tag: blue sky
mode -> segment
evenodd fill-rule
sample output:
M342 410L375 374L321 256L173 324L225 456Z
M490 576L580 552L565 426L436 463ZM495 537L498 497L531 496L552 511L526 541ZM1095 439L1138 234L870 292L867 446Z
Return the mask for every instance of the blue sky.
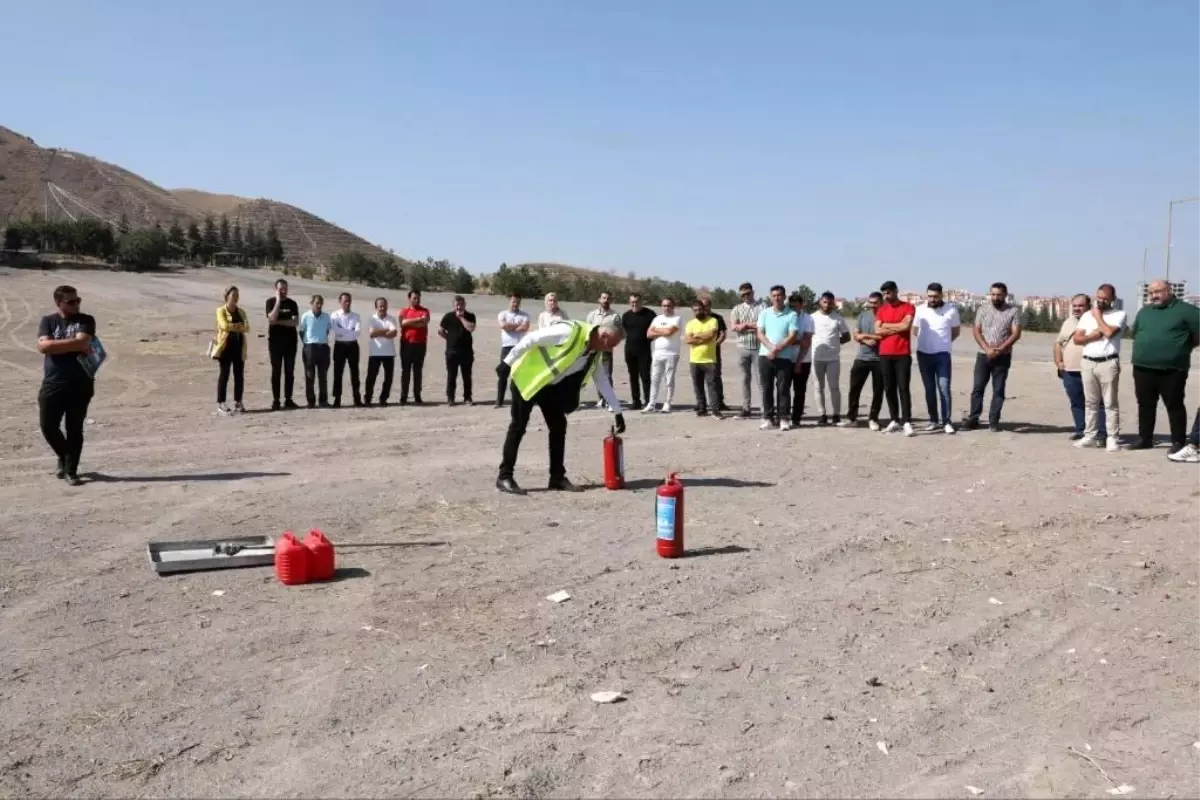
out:
M1200 194L1200 15L1195 0L928 0L855 2L659 0L543 0L311 3L262 1L191 4L125 1L20 3L5 11L5 60L8 75L20 64L0 121L46 145L79 150L123 165L162 185L274 198L296 204L410 257L446 257L482 273L505 261L546 260L716 285L783 282L857 296L888 278L915 289L932 280L979 290L1001 279L1018 295L1072 292L1110 280L1130 294L1147 245L1161 272L1167 200ZM1177 207L1173 272L1200 279L1200 205Z

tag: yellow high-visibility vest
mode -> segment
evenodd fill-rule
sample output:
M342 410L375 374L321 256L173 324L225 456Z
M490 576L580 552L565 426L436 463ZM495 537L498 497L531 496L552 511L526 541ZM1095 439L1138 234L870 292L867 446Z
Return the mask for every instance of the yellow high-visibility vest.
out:
M591 333L595 326L575 321L564 322L572 328L571 333L562 344L550 346L537 346L523 354L511 370L511 380L524 399L529 400L539 391L554 382L579 358L585 354ZM593 359L583 379L583 384L590 380L598 359Z

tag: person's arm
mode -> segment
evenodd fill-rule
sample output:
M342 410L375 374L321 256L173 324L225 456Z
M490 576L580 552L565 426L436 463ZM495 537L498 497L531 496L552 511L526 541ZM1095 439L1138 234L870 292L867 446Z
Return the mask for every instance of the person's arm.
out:
M986 342L983 336L981 323L977 320L972 327L973 335L977 344L983 352L989 356L993 356L996 352L994 348Z
M553 346L562 344L570 334L571 328L564 324L557 324L547 328L534 331L523 337L519 343L513 347L508 356L504 359L503 363L510 367L514 365L520 357L530 350L538 346Z
M308 326L311 312L305 312L300 318L298 326L299 332L301 337L305 337Z
M508 312L500 312L497 317L497 322L499 326L503 331L511 333L517 331L517 323L509 322L505 322L505 314Z
M278 321L278 317L281 309L280 297L277 293L274 298L268 299L266 303L266 312L269 324L274 324Z
M401 328L419 328L428 327L430 320L430 316L427 312L413 317L402 317L399 322Z
M400 335L400 327L397 321L390 318L385 323L385 337L391 339L397 339Z
M839 318L838 324L839 326L839 343L843 345L851 341L851 335L847 324L844 318Z
M377 327L375 323L370 322L368 328L368 337L371 338L388 337L389 331L385 324L381 323L382 327ZM378 320L378 317L373 318Z
M353 316L353 331L357 336L361 331L361 317L357 316Z
M799 344L800 350L797 360L798 364L807 355L811 348L811 344L813 333L805 331L799 335Z
M907 334L912 330L914 318L912 314L908 314L901 321L894 323L886 323L876 322L876 332L886 335L889 334L895 334L902 335Z
M52 327L44 321L39 329L38 348L39 353L46 355L57 355L73 353L89 353L92 333L80 331L73 339L63 340L54 340Z
M1019 317L1015 317L1010 327L1010 332L1008 337L995 349L999 353L1010 353L1011 349L1020 338L1022 333L1019 321Z
M1060 333L1055 338L1052 350L1053 354L1053 358L1056 368L1060 375L1065 369L1065 364L1063 350L1062 346L1063 342L1062 334L1060 329Z
M464 312L461 318L462 323L467 332L473 333L476 327L476 316L470 312Z
M526 314L521 318L521 322L518 323L514 329L515 332L526 333L530 330L530 317Z
M758 341L762 347L766 348L773 355L777 350L774 344L766 335L764 321L760 318L756 327L756 334Z
M716 344L719 347L723 345L727 338L727 328L723 321L720 317L717 317L718 329L717 331Z
M216 319L218 331L228 333L233 331L234 323L231 322L230 316L225 306L219 306L216 311Z
M447 339L447 331L445 326L448 318L454 315L451 314L447 314L442 319L437 330L438 336L444 339ZM402 326L408 323L407 319L401 323Z

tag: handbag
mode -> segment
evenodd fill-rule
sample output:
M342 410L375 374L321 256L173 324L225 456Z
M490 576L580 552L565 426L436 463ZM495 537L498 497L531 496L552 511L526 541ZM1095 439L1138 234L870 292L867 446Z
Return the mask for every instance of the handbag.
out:
M218 352L218 345L216 339L210 339L206 349L206 355L209 359L213 359L217 358Z

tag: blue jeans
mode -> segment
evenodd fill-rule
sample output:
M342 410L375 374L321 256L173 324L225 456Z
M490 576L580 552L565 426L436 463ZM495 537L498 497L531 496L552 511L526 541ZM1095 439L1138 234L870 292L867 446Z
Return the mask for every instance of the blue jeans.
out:
M1085 399L1081 373L1077 371L1064 371L1061 375L1062 382L1069 399L1072 414L1075 434L1083 435L1085 427ZM1102 440L1107 438L1106 422L1103 404L1100 406L1097 438Z
M931 422L946 424L951 421L951 356L950 352L938 353L927 353L917 352L918 367L924 387L928 414ZM939 400L941 417L938 416Z

